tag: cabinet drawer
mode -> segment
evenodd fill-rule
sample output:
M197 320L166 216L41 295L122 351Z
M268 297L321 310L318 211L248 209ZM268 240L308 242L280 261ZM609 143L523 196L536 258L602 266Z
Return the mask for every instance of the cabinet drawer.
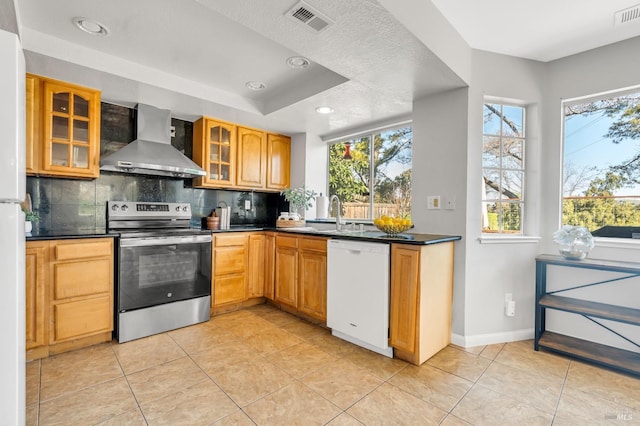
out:
M53 313L54 315L54 336L52 336L54 341L60 341L96 333L108 331L112 331L112 304L109 295L99 297L90 299L58 304L54 305Z
M214 252L214 275L217 276L235 273L242 273L246 272L246 251L244 247L224 247L220 248L216 248Z
M247 240L246 235L225 235L223 236L215 236L215 247L241 246L245 245Z
M53 265L53 298L57 300L73 297L101 293L105 293L110 291L112 284L112 270L113 266L110 259L99 259L90 261L59 263Z
M78 240L70 242L57 242L54 249L54 260L60 261L76 259L82 259L94 257L112 256L113 239L101 240L90 239L92 240Z
M276 235L276 247L284 247L297 248L298 246L298 238L296 237L292 237L282 236L278 235L277 237Z
M323 238L317 238L319 239L311 238L301 238L300 241L300 248L304 250L309 250L325 252L327 251L327 239Z
M235 302L240 302L245 300L245 274L236 274L215 279L214 290L214 305L217 306L228 303Z

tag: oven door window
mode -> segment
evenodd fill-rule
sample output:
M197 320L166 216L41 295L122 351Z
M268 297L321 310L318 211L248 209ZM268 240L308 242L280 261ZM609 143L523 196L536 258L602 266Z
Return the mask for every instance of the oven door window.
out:
M204 296L211 294L211 243L188 243L179 244L127 247L120 247L118 304L120 312Z

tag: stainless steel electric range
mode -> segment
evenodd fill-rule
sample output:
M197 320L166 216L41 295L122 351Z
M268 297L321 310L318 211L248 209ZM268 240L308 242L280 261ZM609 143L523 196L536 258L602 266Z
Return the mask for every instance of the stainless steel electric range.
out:
M115 318L115 336L118 342L124 342L209 320L211 300L211 232L190 228L191 212L189 203L143 202L107 202L107 226L111 233L118 233L116 265Z

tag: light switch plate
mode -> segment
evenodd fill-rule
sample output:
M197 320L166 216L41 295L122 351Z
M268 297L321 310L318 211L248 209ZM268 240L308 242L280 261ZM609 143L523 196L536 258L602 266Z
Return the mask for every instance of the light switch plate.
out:
M427 199L427 209L440 209L441 207L441 200L440 196L428 196Z

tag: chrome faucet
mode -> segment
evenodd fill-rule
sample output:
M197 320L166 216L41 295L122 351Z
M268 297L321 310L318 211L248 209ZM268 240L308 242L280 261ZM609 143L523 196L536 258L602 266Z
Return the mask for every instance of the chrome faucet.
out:
M336 229L337 231L341 231L341 226L342 226L340 213L341 215L341 204L339 199L337 195L335 195L335 194L331 196L329 203L329 205L330 209L333 205L334 198L336 200L337 204L337 209L335 210L336 222Z

